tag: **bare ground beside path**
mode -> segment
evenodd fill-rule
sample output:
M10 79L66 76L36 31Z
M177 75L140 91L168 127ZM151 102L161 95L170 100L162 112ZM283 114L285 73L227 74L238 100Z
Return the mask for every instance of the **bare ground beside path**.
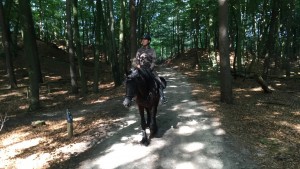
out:
M86 151L78 155L71 158L67 161L57 165L52 166L52 168L80 168L84 169L89 168L102 169L115 168L136 168L140 169L159 168L174 169L172 168L193 169L227 169L258 168L251 159L252 157L251 152L227 134L219 118L207 112L206 107L207 102L198 103L192 96L192 87L188 82L186 76L170 68L168 68L159 73L166 78L168 82L168 86L165 92L169 102L165 105L159 106L157 119L158 121L159 131L156 138L152 139L148 147L141 146L139 142L141 135L139 116L135 105L127 112L124 107L119 110L124 116L118 120L119 125L111 130L109 135ZM121 100L114 100L117 107L121 104Z

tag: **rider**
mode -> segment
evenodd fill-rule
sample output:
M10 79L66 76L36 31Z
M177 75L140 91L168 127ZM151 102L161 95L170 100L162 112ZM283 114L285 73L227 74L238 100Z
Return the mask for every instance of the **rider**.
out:
M160 83L159 87L160 99L160 103L165 104L167 101L164 95L163 89L166 87L165 85L160 79L156 71L154 70L156 58L156 53L154 49L150 47L151 38L149 34L145 34L145 35L141 37L141 41L142 47L137 50L136 56L133 60L132 62L132 66L135 68L140 68L142 65L147 67L150 68L150 69L154 75L156 80Z

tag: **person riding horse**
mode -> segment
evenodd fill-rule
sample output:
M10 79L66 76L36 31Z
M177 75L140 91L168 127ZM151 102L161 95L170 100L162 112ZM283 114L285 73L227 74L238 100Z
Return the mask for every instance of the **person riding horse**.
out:
M137 69L141 68L141 66L145 67L151 70L151 71L159 85L160 101L161 104L163 104L167 103L167 101L164 95L163 89L167 88L166 87L164 83L162 82L157 73L154 69L155 65L156 57L156 53L154 49L150 47L151 37L149 34L145 34L145 35L141 37L142 42L141 40L142 47L137 50L136 57L133 59L132 64L133 69L132 72L131 76L134 76L137 72L136 68Z

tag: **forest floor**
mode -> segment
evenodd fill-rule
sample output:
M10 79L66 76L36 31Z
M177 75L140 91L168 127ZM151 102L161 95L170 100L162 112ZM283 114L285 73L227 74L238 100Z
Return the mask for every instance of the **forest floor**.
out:
M91 93L87 96L74 95L70 94L67 55L63 52L40 42L39 46L43 73L45 77L45 82L41 87L41 109L31 113L26 112L28 106L27 91L28 77L24 68L25 61L20 55L16 64L19 89L8 90L3 61L1 60L0 85L1 117L9 117L5 123L0 134L0 168L22 168L26 166L34 168L50 168L71 158L90 148L111 134L111 129L123 125L121 119L125 111L121 104L116 105L114 100L121 101L124 94L124 86L114 87L108 65L102 64L103 73L101 77L100 91L97 95ZM273 89L272 94L265 94L255 80L250 78L246 79L240 78L233 80L233 86L234 104L230 105L220 102L218 75L212 71L203 71L199 70L193 55L188 53L168 61L165 65L181 72L188 77L189 81L193 88L193 97L200 102L206 102L208 112L221 119L223 128L229 136L234 138L251 150L252 157L260 168L267 169L273 168L278 169L284 168L295 169L300 166L300 103L299 74L292 78L271 78L267 81ZM67 138L65 112L68 107L74 117L74 135L71 139ZM93 72L91 63L86 66L86 72ZM31 123L43 120L44 124L33 126ZM92 78L92 73L88 73L88 79Z

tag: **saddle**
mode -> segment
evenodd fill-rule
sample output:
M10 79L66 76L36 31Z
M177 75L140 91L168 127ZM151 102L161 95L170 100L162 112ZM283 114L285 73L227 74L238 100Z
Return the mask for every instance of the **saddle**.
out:
M150 68L143 66L143 67L139 69L141 72L142 73L146 75L155 81L157 86L160 87L160 86L164 89L165 89L167 84L166 85L166 81L163 77L159 77L160 79L160 81L158 80ZM128 75L129 78L133 78L139 76L139 73L138 69L136 69L132 68L130 72L130 75ZM160 83L162 82L163 84Z

